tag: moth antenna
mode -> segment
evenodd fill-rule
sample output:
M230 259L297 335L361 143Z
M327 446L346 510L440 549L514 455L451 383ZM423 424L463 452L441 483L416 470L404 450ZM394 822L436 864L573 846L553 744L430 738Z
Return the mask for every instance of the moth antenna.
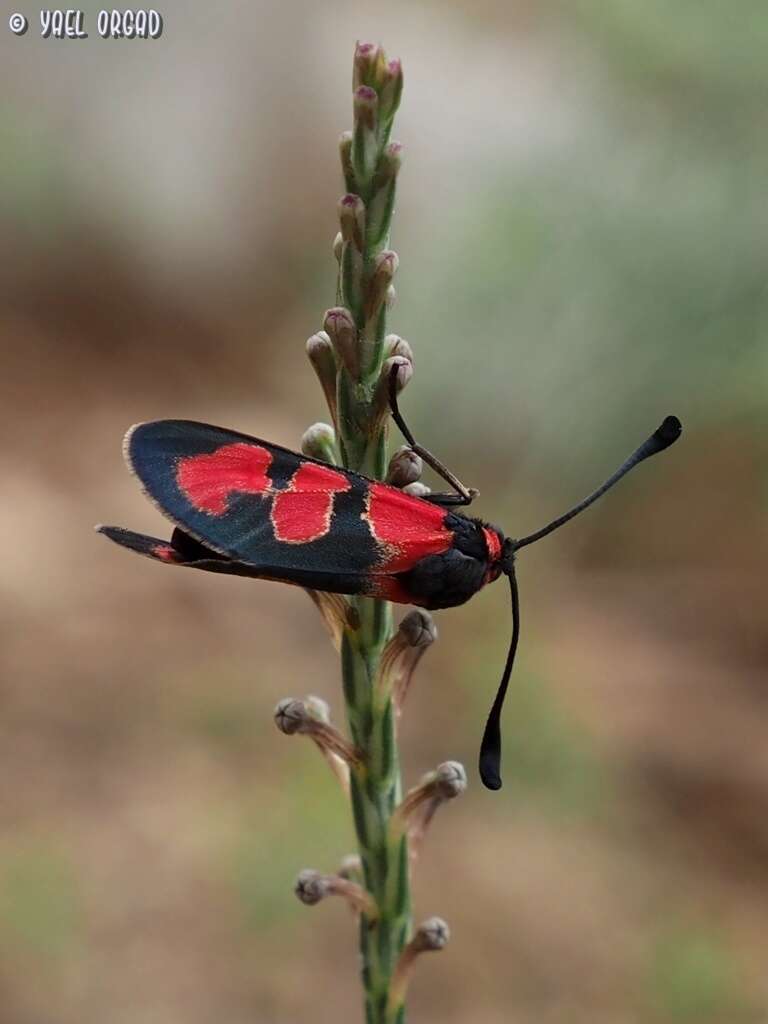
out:
M500 771L501 763L501 741L500 718L514 663L520 634L520 621L519 598L514 565L510 562L506 571L510 586L513 625L511 641L502 677L487 720L481 744L479 759L479 770L482 782L488 789L497 790L502 786Z
M636 449L633 453L600 487L571 509L542 528L528 536L514 542L515 550L536 542L558 529L588 507L599 498L637 465L645 459L662 451L674 443L681 436L682 426L678 418L674 416L667 416L654 433Z

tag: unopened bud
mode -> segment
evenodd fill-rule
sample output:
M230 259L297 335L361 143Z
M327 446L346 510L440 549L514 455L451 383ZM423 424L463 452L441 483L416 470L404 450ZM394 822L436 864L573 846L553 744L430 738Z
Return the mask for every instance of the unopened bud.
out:
M384 183L397 177L402 165L403 144L398 141L393 141L386 146L378 162L374 184L375 187L383 185Z
M383 124L389 127L399 106L402 94L403 84L403 74L400 59L393 59L387 63L381 74L379 92L381 116Z
M386 67L384 53L377 44L366 42L357 42L353 64L353 89L357 89L363 85L377 87L380 78Z
M445 800L452 799L464 792L467 786L467 776L462 764L456 761L448 761L440 764L436 770L434 784L436 792Z
M370 320L375 317L387 297L387 292L398 268L399 260L397 253L391 250L384 250L375 257L372 276L368 283L365 306L366 319Z
M354 244L358 251L362 252L365 242L365 205L360 197L352 193L348 193L339 200L338 209L342 237L344 242Z
M418 928L413 937L401 953L392 976L388 1000L388 1008L392 1016L404 1003L407 990L417 957L422 953L443 950L450 938L450 931L446 922L437 916L424 921Z
M309 338L306 344L307 355L314 369L320 383L330 412L335 424L337 418L336 377L337 370L335 358L330 338L325 331L321 331Z
M326 311L324 322L324 327L330 339L337 357L351 375L356 378L359 373L359 351L357 327L351 313L345 307L335 307Z
M405 339L395 334L388 334L384 340L384 358L386 359L395 356L402 356L413 364L414 361L412 347Z
M370 919L376 918L376 906L372 896L357 883L337 875L324 875L314 869L305 869L298 875L294 889L298 898L307 905L314 905L330 895L341 895L356 912L364 914Z
M400 716L416 668L425 651L437 639L437 629L430 613L423 609L414 609L404 617L397 630L383 650L376 679L376 688L381 694L391 693L396 715Z
M373 178L367 205L367 222L368 240L374 249L385 243L389 235L396 194L397 175L401 164L401 147L398 142L387 147L379 158Z
M333 247L333 256L339 264L341 261L343 245L343 238L341 232L338 232L334 238Z
M378 97L374 88L362 84L355 90L353 100L353 114L356 123L371 131L375 130L378 111Z
M401 356L394 356L385 360L377 382L372 405L371 434L377 432L386 421L390 408L390 395L393 382L397 393L401 392L413 375L413 366L409 360Z
M304 432L301 442L301 450L304 455L335 465L336 461L336 436L333 427L325 423L319 422L312 425Z
M319 698L308 698L307 702L291 698L285 698L277 704L274 714L275 723L280 730L287 735L305 735L310 737L324 754L332 754L349 765L358 765L362 762L359 752L337 729L331 725L327 717L320 717L318 713Z
M418 952L435 951L442 950L447 944L450 938L450 931L446 922L442 919L435 916L424 921L417 930L412 941L416 947Z
M420 480L408 485L403 488L404 493L406 493L414 497L425 498L432 494L432 490L429 486L424 484Z
M344 857L341 862L338 873L340 877L352 881L358 882L362 879L363 875L361 857L357 854L349 854Z
M378 153L378 98L375 89L366 85L361 85L354 91L353 104L354 125L352 147L352 163L355 181L360 182L360 187L366 189L373 174ZM355 191L352 187L348 191Z
M424 609L417 608L408 613L400 623L399 630L411 648L425 648L434 643L438 635L437 627L430 613Z
M423 461L409 446L403 446L395 451L390 460L385 481L395 487L402 488L418 480L423 472Z
M301 871L297 878L294 889L296 895L300 901L307 905L315 905L331 893L328 877L313 869L306 869Z
M274 716L276 725L280 731L287 735L292 735L300 731L307 715L303 702L292 698L285 698L279 702L275 709Z
M458 796L465 791L467 783L466 772L459 762L451 761L440 764L437 769L426 774L418 785L407 793L393 814L391 824L393 836L398 836L408 831L411 856L416 857L427 829L436 811L441 804Z
M356 187L356 182L353 163L353 132L346 131L341 134L339 141L339 151L340 159L346 190L349 192L354 192Z

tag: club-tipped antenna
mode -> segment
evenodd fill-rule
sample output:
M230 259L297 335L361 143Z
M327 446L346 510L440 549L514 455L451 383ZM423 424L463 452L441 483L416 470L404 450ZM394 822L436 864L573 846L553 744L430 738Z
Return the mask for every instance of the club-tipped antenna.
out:
M487 720L481 744L479 759L479 770L483 785L492 790L501 789L501 739L500 718L514 663L520 635L520 620L519 597L514 566L514 553L520 548L536 542L556 530L592 504L640 462L670 446L680 437L682 430L681 422L674 416L667 416L659 427L599 488L570 510L531 535L516 541L507 540L508 549L503 560L505 573L509 578L513 624L512 635L503 674Z
M558 529L591 505L637 465L645 459L662 451L675 442L681 436L682 426L677 417L671 415L666 417L657 429L600 487L571 509L542 528L526 537L515 541L515 550L536 542Z
M520 616L518 591L514 567L511 563L507 571L510 587L513 624L512 636L503 675L487 720L481 744L479 760L479 770L482 782L488 789L497 790L502 786L500 771L501 761L501 741L500 718L513 667L520 634Z

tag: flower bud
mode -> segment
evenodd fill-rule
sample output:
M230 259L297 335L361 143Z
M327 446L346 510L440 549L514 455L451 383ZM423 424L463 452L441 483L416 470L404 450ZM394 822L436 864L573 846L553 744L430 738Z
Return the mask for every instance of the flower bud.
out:
M324 326L337 357L354 379L358 376L360 367L359 362L359 351L357 327L351 313L345 307L335 307L325 311Z
M425 498L431 494L432 490L429 486L424 484L420 481L416 481L415 483L409 484L403 488L404 493L406 493L414 497Z
M387 67L382 49L375 43L357 42L353 64L353 89L355 90L364 85L374 87L378 86L381 77Z
M423 609L414 609L405 616L396 631L383 650L376 679L376 690L382 694L391 694L396 716L400 716L416 668L424 653L437 637L437 629L429 612Z
M446 922L437 916L424 921L418 928L413 937L401 953L392 976L388 1000L390 1014L394 1017L394 1012L403 1005L406 993L417 957L422 953L442 950L447 944L450 938L450 931Z
M448 761L440 764L436 770L434 784L436 792L445 800L452 799L464 792L467 786L467 777L463 766L458 761Z
M401 161L400 153L402 148L399 143L393 143L384 150L378 161L372 183L367 209L369 243L375 248L386 243L389 235L396 194L397 175Z
M324 875L314 869L303 869L297 877L294 890L299 900L307 905L314 905L330 895L341 895L356 912L364 914L370 919L375 919L377 911L373 897L357 883L336 875Z
M407 793L393 814L390 825L393 838L399 837L407 830L411 856L415 859L418 853L426 831L436 811L441 804L462 794L466 790L467 779L465 770L459 762L451 761L440 764L437 769L424 775L420 783Z
M396 178L402 165L402 157L403 145L398 141L393 141L386 146L379 160L374 181L374 187L381 187L383 184Z
M418 480L423 470L423 461L409 446L403 446L395 451L390 460L385 481L395 487L402 488Z
M409 645L415 648L425 648L434 643L438 635L437 628L432 617L428 611L418 608L408 613L400 623L399 630Z
M294 889L296 895L300 901L307 905L315 905L329 895L331 891L328 878L315 870L311 869L303 869L297 877Z
M319 422L312 425L304 432L301 442L301 450L304 455L335 465L336 461L336 436L333 427L325 423Z
M337 419L336 379L337 367L330 338L326 332L321 331L309 338L306 344L307 354L322 387L329 410L335 423Z
M362 252L365 244L365 205L360 197L352 193L348 193L339 200L338 209L342 237L344 242L354 244L358 251Z
M355 192L356 184L353 162L353 132L346 131L341 134L339 141L339 151L340 159L346 190L351 193Z
M414 361L412 347L405 339L395 334L388 334L384 340L384 360L393 356L402 356L413 364Z
M340 263L342 258L343 238L341 232L338 232L334 238L333 247L333 255L337 262Z
M321 709L324 704L317 698L310 697L305 701L289 698L282 699L275 708L274 717L277 727L287 735L305 735L310 737L326 757L331 754L349 765L359 765L361 761L360 752L328 721L326 704L325 718ZM336 766L331 762L331 767L336 771Z
M361 85L354 91L353 104L354 125L352 147L352 163L355 181L360 182L361 187L366 188L373 174L378 153L378 99L376 91L371 86ZM348 191L355 191L352 187Z
M352 881L360 882L363 877L362 861L358 854L349 854L344 857L341 862L338 873L339 877Z
M381 74L379 92L381 119L387 133L401 100L403 85L403 73L400 59L393 59L387 63Z
M431 951L440 951L445 947L450 939L450 929L444 920L436 916L422 922L412 940L420 952Z
M398 268L399 258L393 250L384 250L376 256L373 266L373 272L368 283L365 306L365 315L367 320L372 320L376 315L386 299L388 290Z
M372 403L371 430L372 435L381 429L386 420L390 410L390 390L393 378L398 393L406 386L413 374L413 366L409 360L401 356L394 356L385 360L377 382Z

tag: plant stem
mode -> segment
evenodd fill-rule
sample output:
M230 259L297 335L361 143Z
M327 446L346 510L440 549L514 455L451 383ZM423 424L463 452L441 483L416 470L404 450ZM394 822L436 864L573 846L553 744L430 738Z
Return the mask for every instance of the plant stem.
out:
M342 200L342 232L344 238L339 261L339 298L354 319L358 348L353 361L337 359L337 425L340 453L344 466L381 481L386 473L386 424L373 406L383 362L389 266L381 266L382 252L388 243L398 161L389 160L388 137L397 101L392 99L392 82L402 78L398 62L387 65L377 47L373 59L359 47L356 54L355 129L342 143L342 159L349 196ZM376 917L361 915L360 940L366 1024L400 1024L405 1020L403 1006L389 1007L389 988L395 965L411 934L411 918L407 838L390 838L390 820L402 793L392 697L373 687L383 649L392 634L391 606L385 601L357 598L351 600L360 618L356 628L346 627L342 638L341 655L344 694L349 725L354 744L363 754L362 766L351 769L351 799L365 886L377 905ZM364 214L364 231L356 230Z

